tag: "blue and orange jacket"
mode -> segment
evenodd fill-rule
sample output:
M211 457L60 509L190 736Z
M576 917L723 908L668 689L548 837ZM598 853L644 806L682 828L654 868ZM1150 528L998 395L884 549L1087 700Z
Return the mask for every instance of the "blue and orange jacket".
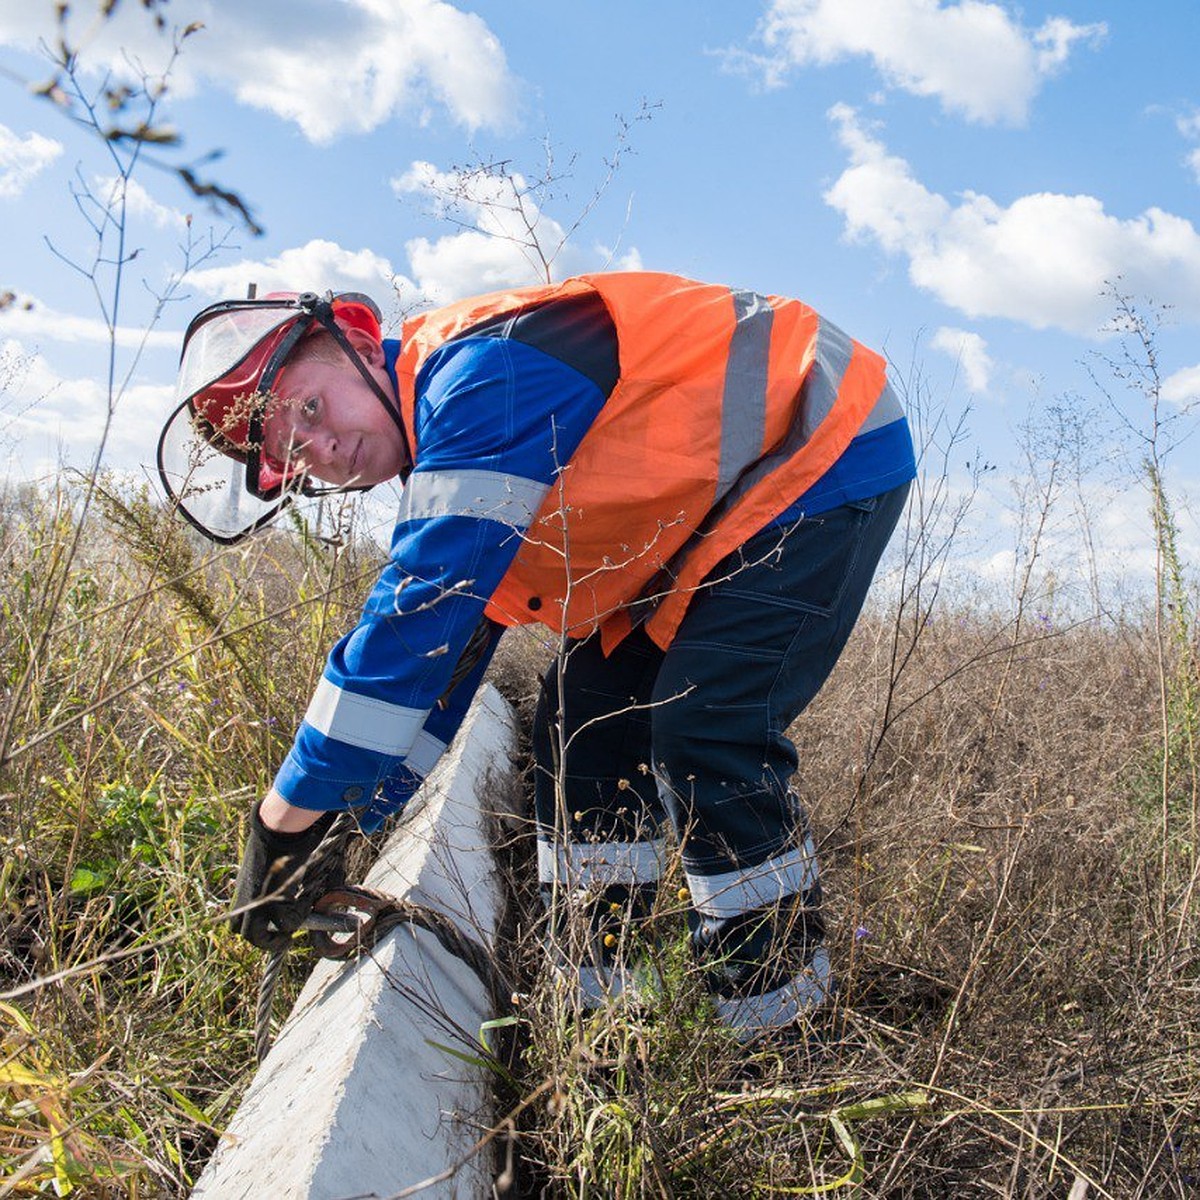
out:
M368 827L401 805L452 739L487 662L485 653L447 699L446 688L466 645L486 617L495 627L538 622L570 638L598 632L609 651L638 623L661 648L669 645L703 579L724 556L772 521L789 521L900 486L915 474L911 438L881 358L798 301L698 283L662 273L613 273L477 297L419 315L404 325L400 344L386 344L415 464L404 491L388 562L356 628L336 645L275 787L295 805L324 809L369 803Z

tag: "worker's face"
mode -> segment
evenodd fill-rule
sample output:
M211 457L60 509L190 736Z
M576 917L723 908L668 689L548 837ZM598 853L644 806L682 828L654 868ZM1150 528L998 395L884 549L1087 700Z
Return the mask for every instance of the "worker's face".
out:
M309 359L285 366L272 388L276 397L269 406L263 429L263 448L270 458L334 486L371 486L395 477L408 463L405 442L393 418L349 359L343 355L336 362ZM360 330L346 331L350 342L389 398L395 395L381 345Z

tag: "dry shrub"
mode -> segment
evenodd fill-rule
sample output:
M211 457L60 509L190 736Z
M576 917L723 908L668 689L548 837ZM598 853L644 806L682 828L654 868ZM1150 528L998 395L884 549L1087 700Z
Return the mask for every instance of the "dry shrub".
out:
M889 702L897 718L871 758L886 697L894 622L878 612L864 619L828 687L792 730L803 761L800 782L823 837L825 878L842 984L833 1019L840 1045L835 1074L882 1094L918 1084L929 1088L942 1119L874 1124L866 1196L1061 1196L1078 1172L1116 1197L1189 1195L1200 1187L1200 1151L1194 1121L1200 1086L1195 1060L1197 918L1183 906L1195 851L1177 856L1171 878L1163 878L1153 795L1140 794L1159 731L1152 631L1135 622L1069 625L1041 615L1019 629L999 616L967 610L938 612L925 628Z

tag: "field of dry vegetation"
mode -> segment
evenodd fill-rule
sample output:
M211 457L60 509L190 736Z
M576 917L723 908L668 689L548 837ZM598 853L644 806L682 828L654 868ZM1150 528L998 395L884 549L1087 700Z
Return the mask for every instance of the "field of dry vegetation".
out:
M660 920L662 989L646 1008L571 1023L537 974L536 915L527 876L516 889L521 937L507 966L524 974L513 1079L498 1079L498 1114L543 1088L519 1119L522 1166L510 1195L587 1196L1082 1197L1190 1197L1200 1192L1200 961L1197 883L1197 649L1194 607L1179 570L1161 600L1081 619L1027 579L1016 600L948 599L911 531L828 687L793 730L801 755L800 788L820 841L839 992L805 1048L745 1054L712 1024L686 961L679 914L665 909ZM145 499L101 484L76 542L85 490L8 490L0 505L0 906L0 1195L185 1196L253 1073L253 1010L261 957L224 927L246 806L270 779L337 631L353 620L379 552L353 541L335 550L293 529L214 556ZM516 631L491 669L497 686L527 710L545 652ZM285 988L294 989L306 965L297 953Z

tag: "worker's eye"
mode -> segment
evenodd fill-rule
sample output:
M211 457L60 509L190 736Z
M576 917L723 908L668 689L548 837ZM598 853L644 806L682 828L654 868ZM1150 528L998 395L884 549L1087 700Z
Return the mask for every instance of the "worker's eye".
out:
M301 402L299 410L302 418L309 423L314 422L319 415L320 403L318 396L310 396Z

